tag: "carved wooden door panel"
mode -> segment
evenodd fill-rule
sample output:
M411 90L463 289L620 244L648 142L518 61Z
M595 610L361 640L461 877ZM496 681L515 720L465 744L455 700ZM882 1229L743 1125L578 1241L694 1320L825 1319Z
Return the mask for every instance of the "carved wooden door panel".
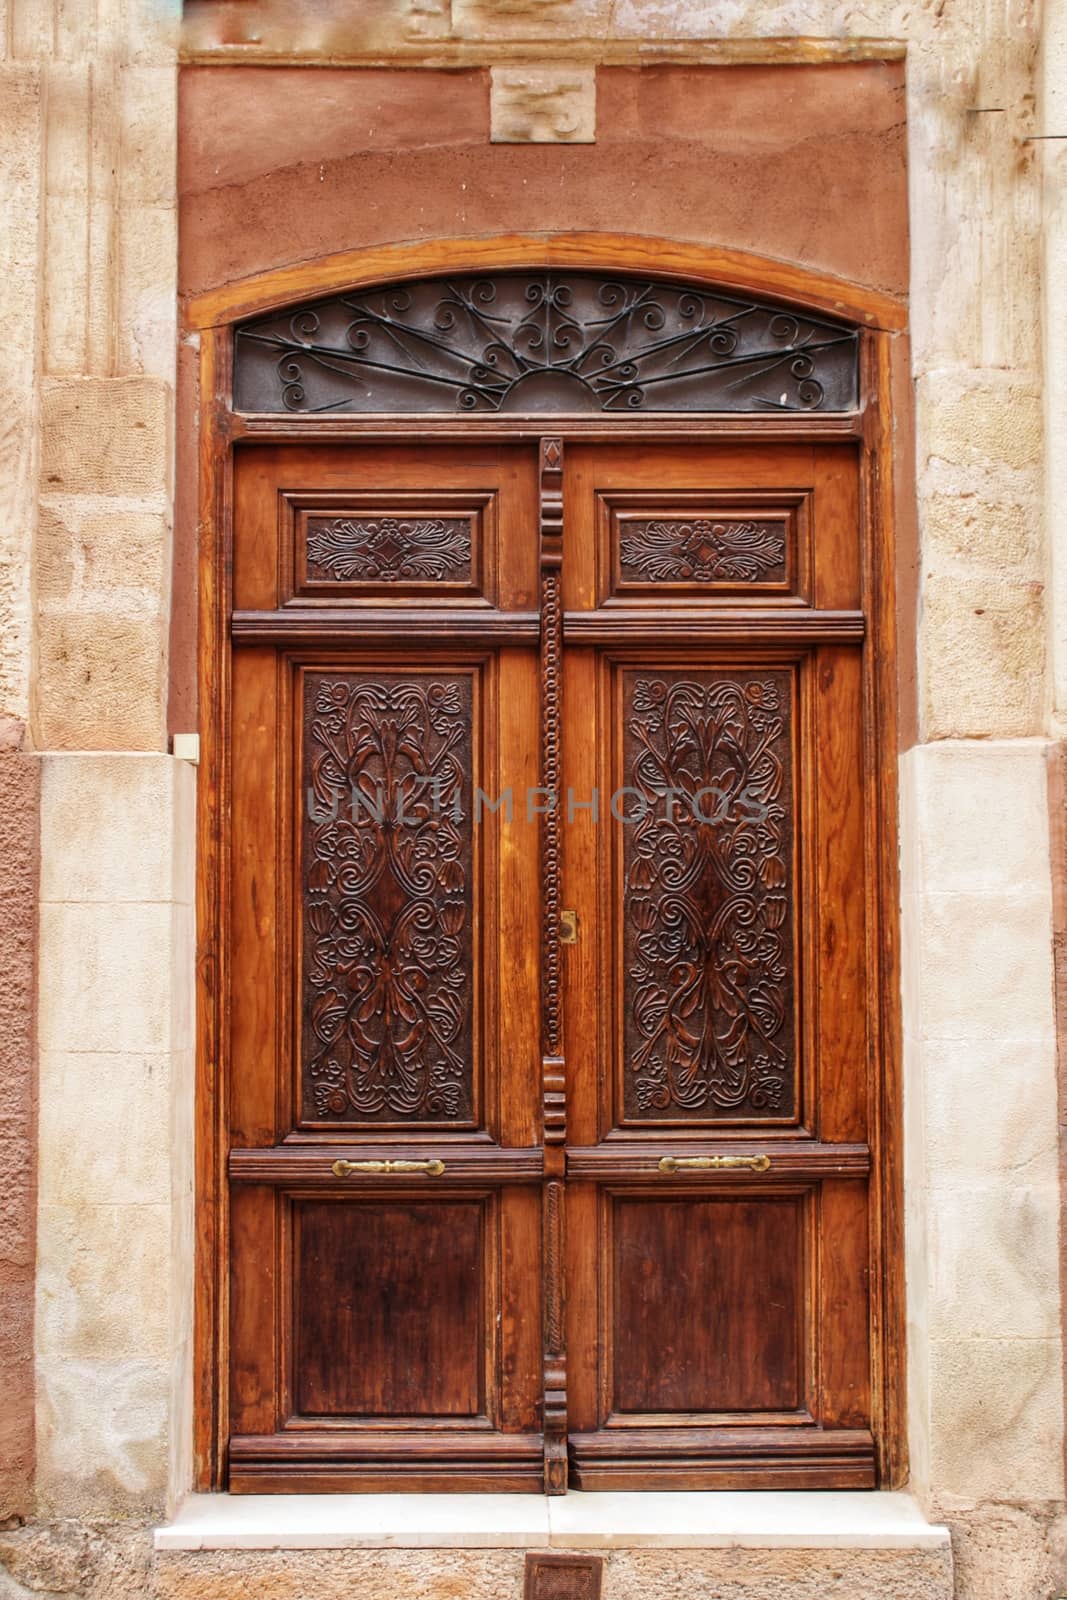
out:
M230 1327L229 1482L235 1490L409 1488L864 1486L873 1484L868 1273L868 908L858 469L853 446L564 442L553 436L527 443L251 445L236 452L228 867Z
M257 447L237 452L232 620L229 1019L230 1390L229 1484L238 1491L388 1488L538 1489L543 1476L539 1003L540 863L537 827L509 823L494 801L507 785L537 784L539 656L536 447Z
M858 468L851 445L567 446L564 474L563 642L564 899L577 916L578 941L564 949L563 1017L567 1104L567 1367L571 1481L582 1487L870 1486L873 1482L868 1277L868 981Z

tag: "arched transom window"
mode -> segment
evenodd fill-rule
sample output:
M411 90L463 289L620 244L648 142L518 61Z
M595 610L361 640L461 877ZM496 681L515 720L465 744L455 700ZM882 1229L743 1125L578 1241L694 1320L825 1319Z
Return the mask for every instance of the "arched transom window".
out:
M678 283L587 272L548 271L448 276L356 290L246 321L235 330L235 401L239 410L263 413L588 413L849 411L857 404L858 335L856 329L795 310Z

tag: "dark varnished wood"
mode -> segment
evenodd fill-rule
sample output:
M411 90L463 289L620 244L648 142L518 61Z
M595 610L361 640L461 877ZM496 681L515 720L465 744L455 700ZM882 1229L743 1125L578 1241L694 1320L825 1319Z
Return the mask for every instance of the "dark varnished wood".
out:
M718 669L642 667L623 669L618 680L622 789L628 791L618 831L621 846L620 897L612 921L621 928L622 1099L626 1123L743 1121L793 1117L796 1108L795 903L794 680L788 669L734 667Z
M290 606L281 612L237 611L232 617L231 632L236 645L283 644L332 645L350 643L357 634L361 639L428 644L439 642L452 644L497 641L511 643L536 643L540 634L538 613L444 610L408 607L401 611L364 608L357 611L342 606L311 611Z
M527 621L538 593L536 460L530 452L492 444L469 451L302 449L237 453L233 598L268 624L233 653L232 832L229 1143L232 1151L230 1486L240 1492L295 1487L535 1488L543 1476L542 1221L540 1124L538 841L519 800L518 817L474 807L474 796L536 781L539 624ZM350 494L354 503L486 506L470 568L490 603L464 606L423 658L422 621L443 615L412 589L411 574L427 556L417 517L372 536L373 593L347 554L330 579L330 602L290 604L304 572L286 541L294 507L335 509ZM417 788L437 777L441 795Z
M188 327L206 328L348 288L444 272L507 270L528 267L615 269L625 273L653 273L670 278L765 295L788 306L802 305L869 327L899 329L906 325L906 307L898 300L827 273L741 251L649 236L576 231L563 233L507 234L492 238L440 239L366 247L272 270L189 298L184 307Z
M607 644L621 641L654 642L665 639L708 642L744 642L764 639L770 642L799 639L859 642L866 631L862 612L788 608L753 608L744 610L726 606L697 612L609 609L586 613L567 610L563 618L564 640L578 644Z
M267 1184L287 1188L339 1188L333 1164L352 1157L352 1145L337 1142L334 1136L327 1140L295 1137L279 1146L230 1150L227 1169L232 1183ZM405 1140L405 1155L422 1160L443 1162L449 1184L475 1185L491 1179L512 1184L541 1182L544 1169L543 1152L538 1148L503 1148L488 1140L479 1141L460 1135L450 1140L427 1136ZM387 1143L361 1137L357 1159L368 1161L383 1161L397 1158L397 1140ZM374 1173L349 1173L344 1180L346 1187L365 1189L381 1183ZM432 1173L419 1180L432 1188L441 1188Z
M907 389L888 335L871 335L863 352L862 383L871 400L864 427L862 525L864 603L871 620L872 645L864 678L865 732L865 777L869 796L867 854L872 867L868 882L868 939L872 970L878 978L872 997L868 1063L873 1136L879 1157L870 1191L872 1263L872 1402L880 1480L887 1487L899 1487L908 1480L904 1254L902 1038L901 1034L898 836L898 649L896 599L898 578L895 503L898 477L907 487L907 470L894 451L894 394L902 407Z
M875 1486L874 1443L869 1429L842 1430L813 1427L734 1427L628 1428L625 1446L621 1444L621 1431L609 1428L581 1436L573 1455L572 1484L584 1490L653 1489L682 1491L713 1488L722 1490L844 1488L869 1489Z
M670 1197L615 1195L611 1205L612 1269L609 1297L611 1326L605 1331L612 1358L605 1399L608 1424L614 1414L733 1413L789 1412L807 1408L803 1354L804 1234L801 1203L796 1197L690 1196L676 1193Z
M483 1304L484 1213L480 1202L427 1197L419 1200L305 1201L296 1204L294 1248L293 1418L475 1417L484 1414L487 1399L486 1366L492 1371L493 1328L486 1325Z
M730 1129L731 1137L715 1139L714 1153L728 1157L767 1156L768 1172L779 1178L819 1178L831 1176L865 1177L871 1171L871 1154L867 1145L827 1144L805 1137L786 1139L777 1137L778 1129L770 1138L750 1130L743 1140L737 1136L740 1130ZM607 1182L635 1177L664 1179L658 1164L665 1157L700 1157L708 1152L707 1140L693 1138L680 1129L676 1138L662 1133L637 1138L610 1136L594 1147L569 1146L567 1157L567 1175L576 1180ZM719 1183L731 1175L728 1169L716 1176Z
M296 922L285 842L294 836L296 668L407 668L422 644L446 669L488 662L488 730L479 753L485 776L536 784L544 703L536 652L543 598L536 544L538 456L543 420L418 425L418 446L405 419L235 419L227 412L228 341L211 333L203 339L202 578L204 764L201 773L201 1133L198 1162L203 1258L197 1301L197 1482L210 1486L227 1436L234 1489L533 1488L545 1481L544 1399L561 1411L552 1357L567 1341L572 1481L584 1487L871 1486L877 1467L885 1484L903 1474L900 1296L894 813L891 512L887 338L867 342L865 409L852 418L694 419L681 427L646 418L621 452L600 422L562 419L556 432L574 452L564 484L562 780L587 797L611 722L605 658L632 656L664 663L797 665L802 686L796 750L802 780L798 843L803 1062L801 1122L766 1139L754 1127L712 1136L721 1153L769 1152L768 1173L694 1173L668 1181L656 1170L660 1153L702 1153L707 1135L656 1128L638 1151L610 1118L612 1027L604 1015L610 880L592 828L564 828L562 903L579 909L580 943L562 950L563 1026L569 1136L550 1219L542 1138L562 1120L538 1037L542 923L536 888L544 866L536 828L492 829L479 868L479 918L488 950L481 1024L507 1071L486 1077L483 1128L448 1142L396 1135L310 1147L293 1123ZM295 1216L301 1205L423 1204L430 1184L439 1203L496 1206L483 1282L500 1310L498 1428L453 1412L387 1428L351 1417L299 1419L277 1378L293 1371ZM598 1301L612 1261L604 1210L611 1186L639 1204L800 1205L805 1214L801 1358L813 1420L782 1425L758 1410L710 1424L696 1413L651 1428L627 1412L618 1427L597 1406L604 1372ZM595 499L583 487L597 477L598 494L803 498L811 534L779 596L607 595L584 553L597 548ZM513 564L484 547L478 594L410 592L396 605L374 585L359 597L284 576L284 496L328 508L376 489L448 512L488 494ZM427 1156L431 1147L449 1163L447 1181L347 1179L337 1200L321 1168L341 1156ZM256 438L256 464L233 495L233 443ZM231 523L249 537L230 601ZM566 1257L565 1327L551 1315L541 1285L562 1301ZM427 438L447 446L448 470L427 462ZM213 1366L229 1362L230 1384L215 1386Z
M229 1249L228 1193L224 1168L228 1138L225 1098L228 911L228 802L223 755L228 739L230 697L227 637L230 604L228 551L232 535L232 473L227 428L230 342L225 331L211 330L203 336L198 377L201 424L198 440L197 551L198 589L198 689L202 752L198 785L197 844L196 1142L195 1149L197 1248L193 1324L193 1467L196 1484L205 1489L219 1483L228 1426L227 1406Z
M351 1431L339 1427L281 1434L232 1435L229 1442L229 1488L236 1493L347 1493L380 1492L384 1484L400 1492L535 1492L542 1481L542 1440L540 1432L500 1434L485 1430L451 1428L438 1423L434 1427Z
M707 448L635 446L625 451L570 444L566 525L574 560L564 568L566 662L564 740L572 784L580 797L641 785L665 761L668 723L679 754L667 778L689 794L717 770L732 794L751 765L772 811L751 837L719 827L706 865L685 827L630 827L578 813L565 838L568 893L588 938L568 953L568 1324L572 1479L585 1487L870 1486L875 1470L871 1431L868 1248L868 961L865 916L863 641L857 454L848 450L723 444ZM811 521L792 567L792 589L808 603L696 599L669 583L658 606L646 581L640 606L611 604L616 566L603 538L603 507L647 496L743 500L745 488L802 502ZM765 1168L660 1170L661 1159L766 1158ZM776 1048L788 1067L779 1093L744 1089L744 1072L769 1073ZM729 944L735 915L737 948L702 951L709 933ZM658 1102L646 1066L657 1062L666 1087ZM634 1100L638 1067L648 1080L643 1102ZM760 731L752 743L743 706L751 707ZM672 692L686 702L672 722ZM733 694L738 712L719 715Z
M564 446L561 438L546 435L540 442L539 515L539 548L541 572L541 786L548 804L541 818L542 966L541 1003L542 1083L542 1136L545 1152L542 1235L544 1491L552 1496L564 1493L567 1485L567 1384L564 1312L566 1187L563 1182L567 1131L567 1068L563 1050L562 933L562 812L560 803L566 757L562 745L562 653L561 570L564 559Z

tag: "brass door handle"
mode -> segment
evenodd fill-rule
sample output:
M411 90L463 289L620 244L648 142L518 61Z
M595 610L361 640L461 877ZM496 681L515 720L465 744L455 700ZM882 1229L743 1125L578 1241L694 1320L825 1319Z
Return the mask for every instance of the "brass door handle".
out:
M423 1161L407 1160L374 1160L354 1161L339 1159L332 1164L331 1170L336 1177L344 1177L354 1174L422 1174L430 1176L440 1176L445 1170L445 1163L437 1158Z
M766 1153L753 1156L662 1157L657 1165L660 1173L669 1174L685 1170L731 1170L744 1169L760 1172L767 1171L771 1165L770 1157Z

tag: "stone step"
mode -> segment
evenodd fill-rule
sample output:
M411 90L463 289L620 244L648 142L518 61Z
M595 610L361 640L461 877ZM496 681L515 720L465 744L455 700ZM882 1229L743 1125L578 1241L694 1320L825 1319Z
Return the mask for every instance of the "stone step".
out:
M527 1561L568 1552L602 1562L600 1600L953 1600L953 1566L948 1531L929 1524L907 1494L827 1493L702 1494L572 1493L554 1500L524 1495L190 1496L165 1527L70 1520L0 1532L0 1600L170 1600L595 1600L588 1577L552 1565L526 1590Z
M540 1551L593 1553L602 1558L602 1600L953 1600L952 1559L948 1531L927 1523L915 1501L906 1494L825 1493L705 1494L572 1493L551 1501L538 1496L191 1496L169 1525L156 1531L150 1594L160 1600L350 1600L353 1595L400 1600L523 1600L527 1554ZM561 1588L562 1573L553 1573L543 1592L545 1600L583 1600L587 1590Z

